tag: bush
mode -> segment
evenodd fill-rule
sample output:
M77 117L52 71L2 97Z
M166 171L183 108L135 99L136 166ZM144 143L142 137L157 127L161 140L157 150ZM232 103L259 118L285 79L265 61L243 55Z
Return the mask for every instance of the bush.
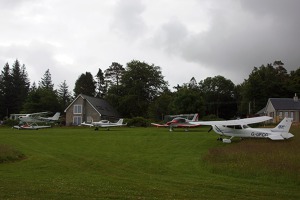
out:
M19 121L18 120L8 119L7 119L2 123L6 126L10 126L11 127L15 125L18 125Z
M135 127L146 127L150 125L150 122L146 119L142 117L135 117L131 119L127 119L126 122L127 120L127 125L130 127L134 126Z
M11 162L21 160L25 158L25 155L19 151L10 146L6 145L0 144L0 163L9 162Z

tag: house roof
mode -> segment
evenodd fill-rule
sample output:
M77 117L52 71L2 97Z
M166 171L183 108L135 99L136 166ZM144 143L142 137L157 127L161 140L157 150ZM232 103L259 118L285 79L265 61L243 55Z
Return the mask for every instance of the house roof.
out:
M65 113L73 103L80 97L86 100L99 114L99 115L106 116L111 116L118 117L120 116L118 112L106 101L103 99L98 98L89 96L87 95L81 94L65 109Z
M292 98L271 98L269 99L273 106L275 110L300 110L300 100L296 100L296 101Z

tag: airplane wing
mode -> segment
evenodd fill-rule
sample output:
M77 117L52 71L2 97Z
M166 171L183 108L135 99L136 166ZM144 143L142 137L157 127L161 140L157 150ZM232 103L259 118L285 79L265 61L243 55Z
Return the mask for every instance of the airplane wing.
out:
M192 128L201 126L201 124L177 124L179 125L175 125L174 127L183 128Z
M227 126L242 125L253 124L263 122L272 119L272 117L264 116L259 117L248 118L233 120L215 121L206 121L190 122L190 124L208 125L223 125Z
M165 124L161 124L151 123L151 125L158 127L169 127L169 125Z
M36 113L30 113L27 115L32 116L40 116L48 114L50 112L38 112Z
M94 126L94 125L90 123L83 122L79 125L90 126L90 127Z
M126 126L128 124L116 124L113 123L109 124L100 124L99 127L107 128L112 127Z

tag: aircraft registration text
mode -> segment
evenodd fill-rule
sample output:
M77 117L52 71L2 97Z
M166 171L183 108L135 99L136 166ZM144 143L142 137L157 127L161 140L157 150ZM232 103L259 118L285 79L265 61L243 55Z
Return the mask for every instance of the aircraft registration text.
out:
M252 132L251 135L253 137L267 137L268 135L268 133L260 132Z

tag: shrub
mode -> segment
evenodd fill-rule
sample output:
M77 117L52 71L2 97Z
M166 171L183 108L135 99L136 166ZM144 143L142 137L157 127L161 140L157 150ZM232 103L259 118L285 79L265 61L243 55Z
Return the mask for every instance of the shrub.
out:
M142 117L135 117L131 119L127 119L126 122L127 120L127 124L130 128L130 126L141 127L145 127L149 126L150 122L146 119Z
M0 163L9 162L11 162L21 160L25 158L25 155L19 151L8 145L6 145L0 144Z
M19 123L18 120L8 119L6 119L3 123L4 125L12 127L13 126L18 124Z

